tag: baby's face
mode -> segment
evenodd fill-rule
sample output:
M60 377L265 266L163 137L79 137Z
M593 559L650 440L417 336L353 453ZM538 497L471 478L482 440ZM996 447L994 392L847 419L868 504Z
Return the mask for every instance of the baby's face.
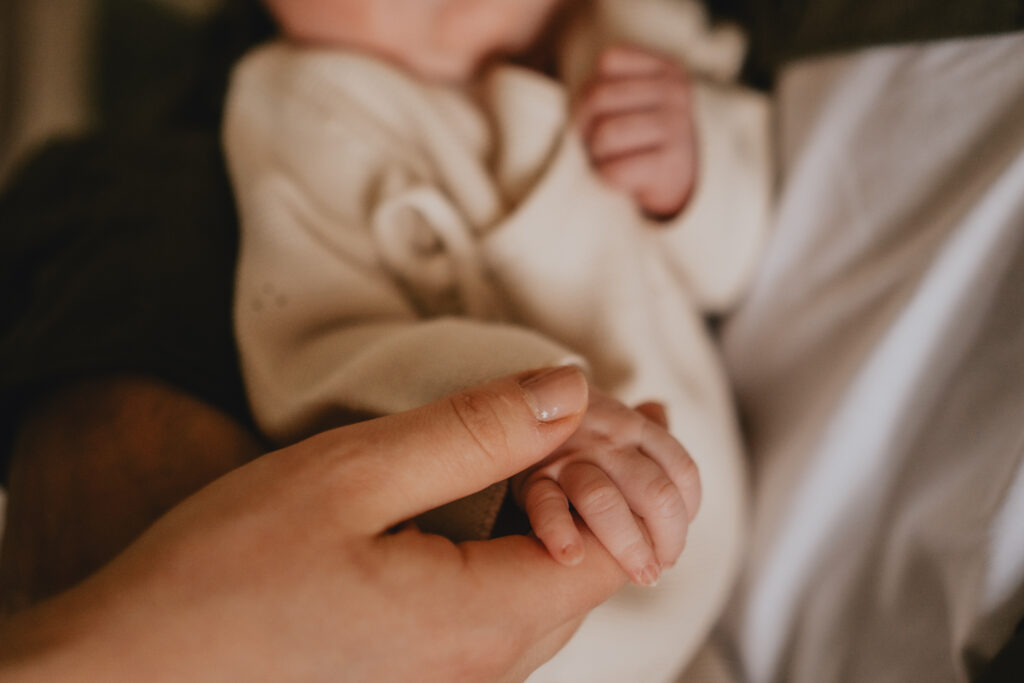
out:
M567 0L266 0L287 36L303 42L344 46L374 53L400 63L422 77L437 80L461 82L469 79L485 59L493 55L514 54L526 49L538 36L556 8Z

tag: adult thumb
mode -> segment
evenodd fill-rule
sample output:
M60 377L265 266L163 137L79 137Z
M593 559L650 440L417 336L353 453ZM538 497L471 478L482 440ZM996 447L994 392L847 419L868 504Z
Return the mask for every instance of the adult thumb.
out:
M588 384L582 372L576 366L561 366L509 376L450 396L414 410L343 428L345 442L338 445L348 454L338 464L346 469L343 479L358 483L358 490L346 492L359 500L359 519L365 532L376 533L428 510L476 492L529 467L553 451L577 429L588 404Z

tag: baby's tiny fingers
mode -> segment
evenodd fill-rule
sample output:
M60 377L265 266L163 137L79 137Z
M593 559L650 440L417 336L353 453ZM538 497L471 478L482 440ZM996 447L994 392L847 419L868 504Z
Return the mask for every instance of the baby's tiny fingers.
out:
M649 533L659 562L663 567L673 565L683 550L689 526L689 515L683 496L675 484L655 461L637 450L629 449L617 453L615 457L602 464L605 470L621 491L634 514L639 517Z
M641 426L641 435L639 440L640 450L657 463L672 481L682 497L687 510L689 523L693 522L699 510L702 493L699 471L695 462L682 444L664 429L646 420Z
M646 212L659 217L672 217L685 207L695 183L695 170L692 164L688 163L687 158L668 146L635 153L596 163L598 174L612 186L629 193Z
M581 131L587 133L595 121L601 117L629 112L662 109L678 110L682 106L688 107L689 99L689 87L685 82L671 80L663 76L651 78L632 78L628 79L596 80L587 85L576 106L576 119Z
M664 110L648 110L618 114L601 118L593 124L588 137L588 150L593 161L599 164L604 161L628 154L661 148L670 140L672 125Z
M618 44L604 50L598 59L597 72L606 77L615 77L620 78L642 76L651 76L664 73L675 67L674 61L662 55L641 47L627 44Z
M573 520L566 495L556 482L546 477L539 476L527 482L522 493L523 499L523 506L529 518L534 532L555 560L566 566L574 566L583 559L584 549L582 538Z
M646 586L656 583L660 575L660 565L651 546L622 493L606 474L596 465L586 462L573 462L564 467L559 476L559 483L589 528L636 584Z
M667 414L665 407L662 403L655 401L649 401L636 406L635 410L662 428L666 430L669 426Z

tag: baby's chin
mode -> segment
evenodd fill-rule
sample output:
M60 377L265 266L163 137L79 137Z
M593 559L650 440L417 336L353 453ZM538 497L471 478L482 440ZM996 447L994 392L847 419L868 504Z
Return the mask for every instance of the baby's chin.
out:
M482 69L484 59L469 59L452 57L433 56L429 58L420 58L416 59L402 58L398 60L402 66L419 78L433 82L451 85L464 85L470 83Z
M446 54L442 52L435 52L427 54L391 54L391 59L418 78L436 83L457 86L470 84L496 62L509 59L518 51L501 47L496 47L491 50L476 53Z

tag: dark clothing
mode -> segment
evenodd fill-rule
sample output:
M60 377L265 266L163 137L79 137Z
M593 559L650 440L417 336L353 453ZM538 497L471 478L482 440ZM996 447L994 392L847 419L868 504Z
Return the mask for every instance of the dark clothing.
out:
M154 375L245 420L246 412L230 322L233 263L236 248L235 215L215 135L174 130L158 138L124 139L103 138L52 145L23 170L0 205L0 289L7 299L0 309L0 410L8 436L19 409L35 392L78 377L116 373Z
M1014 636L989 664L975 683L1020 683L1024 678L1024 620L1019 625Z
M721 14L735 18L748 30L751 43L747 69L748 78L757 84L768 84L779 67L794 59L880 45L994 34L1024 29L1024 0L957 0L945 2L941 0L711 0Z
M155 6L133 0L107 0L101 5L98 103L102 128L86 139L51 143L16 174L0 200L0 351L0 481L5 480L11 441L21 413L34 397L61 383L97 375L134 374L159 378L250 424L230 323L237 235L234 206L219 143L221 105L230 64L252 45L272 34L270 21L254 2L231 2L209 26L196 30ZM161 32L169 27L182 46L180 58L165 54L174 47ZM139 74L140 64L149 68L149 80Z

